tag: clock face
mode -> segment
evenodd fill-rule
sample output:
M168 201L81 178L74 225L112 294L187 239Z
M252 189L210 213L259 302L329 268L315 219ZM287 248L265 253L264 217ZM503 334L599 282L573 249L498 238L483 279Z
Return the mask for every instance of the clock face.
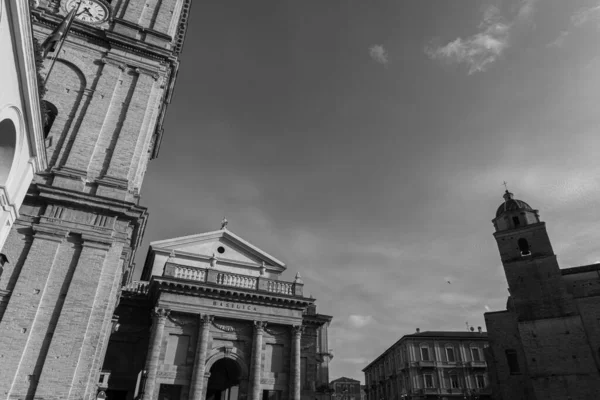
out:
M100 0L80 0L68 0L65 7L68 12L77 7L75 18L83 22L93 24L98 24L107 20L109 16L109 8Z

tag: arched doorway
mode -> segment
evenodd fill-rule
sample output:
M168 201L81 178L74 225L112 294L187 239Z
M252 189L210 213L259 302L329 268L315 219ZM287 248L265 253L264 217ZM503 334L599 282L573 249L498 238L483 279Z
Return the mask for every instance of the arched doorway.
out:
M14 123L9 119L0 120L0 186L5 186L8 179L9 175L14 159L17 135L16 129Z
M222 358L214 363L210 369L210 374L207 386L206 400L238 400L239 388L242 372L239 365L235 360L228 358Z

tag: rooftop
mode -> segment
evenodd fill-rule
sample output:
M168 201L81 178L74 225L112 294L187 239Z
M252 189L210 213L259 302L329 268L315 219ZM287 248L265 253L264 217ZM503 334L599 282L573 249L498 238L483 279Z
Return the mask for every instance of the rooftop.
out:
M371 362L364 368L362 370L363 372L383 357L393 348L401 342L407 339L422 338L437 338L444 339L442 338L465 339L480 339L487 340L488 335L487 332L452 331L425 331L423 332L417 332L403 336Z
M600 263L596 263L596 264L574 267L569 268L561 269L562 275L567 275L596 271L600 271Z

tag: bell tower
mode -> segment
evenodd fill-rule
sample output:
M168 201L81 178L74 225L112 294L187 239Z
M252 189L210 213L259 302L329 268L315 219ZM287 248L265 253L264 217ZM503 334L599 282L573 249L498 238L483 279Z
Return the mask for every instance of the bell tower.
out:
M539 213L523 201L514 199L513 194L506 190L504 196L504 203L500 205L496 213L496 218L492 221L496 230L494 234L500 253L510 291L510 300L520 320L529 320L547 318L574 313L575 309L571 295L567 293L559 266L546 230L545 223L540 220Z
M113 313L119 298L122 284L131 279L134 255L143 235L148 213L139 203L141 187L148 162L158 155L166 109L173 93L191 0L83 0L64 44L45 60L46 73L52 59L56 60L46 84L46 146L48 169L35 177L3 249L9 260L0 279L0 396L7 399L96 399L99 375L113 323ZM35 37L42 43L80 0L37 0L31 5Z

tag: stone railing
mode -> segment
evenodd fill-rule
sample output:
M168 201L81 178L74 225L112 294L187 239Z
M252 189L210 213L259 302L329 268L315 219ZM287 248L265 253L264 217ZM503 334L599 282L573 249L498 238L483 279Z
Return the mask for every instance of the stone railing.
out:
M218 272L216 278L216 283L225 286L229 286L247 289L257 289L257 278L242 275L220 272Z
M147 294L148 292L148 288L149 282L147 281L133 281L126 285L122 288L122 292L132 293L135 294Z
M293 296L303 296L303 284L301 281L297 282L288 282L275 280L262 277L256 277L220 271L210 268L206 269L171 263L167 263L164 270L163 276L179 279L213 284L250 290L264 291L272 293Z
M289 282L286 282L269 280L268 282L267 280L267 291L274 293L284 294L289 295L293 295L293 284Z
M206 279L206 271L202 269L190 267L179 266L175 266L173 272L173 276L176 278L188 280L200 281L204 282Z

